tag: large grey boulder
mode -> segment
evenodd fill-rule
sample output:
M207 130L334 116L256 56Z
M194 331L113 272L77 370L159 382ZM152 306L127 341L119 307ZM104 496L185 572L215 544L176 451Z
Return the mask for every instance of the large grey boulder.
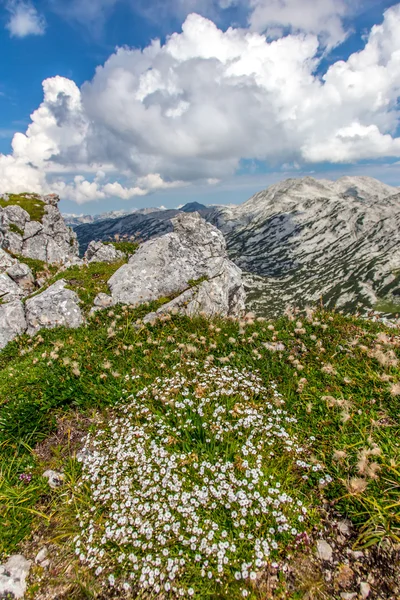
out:
M120 251L115 248L112 244L105 244L100 241L91 241L89 244L84 256L85 260L90 263L97 262L105 262L110 263L117 262L124 258L124 254Z
M32 335L43 328L53 328L59 326L64 326L72 328L79 327L83 322L83 316L79 306L80 300L77 294L73 291L66 288L66 281L63 278L52 285L43 292L27 300L25 304L26 313L27 329L28 334Z
M173 308L190 315L201 312L211 315L217 314L239 316L244 309L245 294L241 279L241 270L228 259L224 237L216 228L202 219L198 213L179 214L172 221L174 231L165 235L142 244L126 265L117 270L108 282L114 304L121 303L134 305L168 296L178 295L169 308Z
M0 599L19 599L23 598L27 587L26 580L30 570L31 562L21 555L13 555L2 565L0 565Z
M11 279L7 273L0 273L0 302L9 302L19 298L23 297L23 292L19 286Z
M0 348L4 348L8 342L12 340L17 336L25 332L26 328L26 323L24 307L20 300L15 300L4 304L0 304Z

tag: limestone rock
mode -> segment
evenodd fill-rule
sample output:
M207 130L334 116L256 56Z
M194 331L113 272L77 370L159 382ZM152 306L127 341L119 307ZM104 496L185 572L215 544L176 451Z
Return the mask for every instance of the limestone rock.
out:
M0 348L4 348L8 342L14 339L18 335L22 333L26 330L26 323L24 307L20 300L15 300L4 304L0 304L0 321L1 325L0 330Z
M95 297L94 302L94 307L101 308L107 308L113 305L113 301L112 297L104 293L101 292Z
M50 487L53 489L55 489L62 486L64 482L64 476L63 474L53 470L47 470L43 473L43 477L47 479Z
M91 241L85 253L84 257L89 263L96 262L106 262L111 263L116 262L124 258L124 254L118 250L111 244L105 244L100 241Z
M28 265L20 262L16 262L15 264L8 268L6 272L11 279L15 282L24 294L29 294L34 290L35 286L35 279L31 270Z
M203 220L198 213L177 215L172 221L174 231L142 244L126 265L117 270L109 280L109 284L114 304L120 303L134 305L153 300L179 294L176 298L160 311L176 309L186 314L192 315L199 312L203 312L209 315L217 314L238 316L244 309L245 294L241 279L241 270L228 259L223 235L211 225Z
M365 600L370 594L371 588L368 582L363 581L363 582L360 583L360 593L363 600Z
M26 315L28 334L32 335L42 328L53 328L59 326L64 326L74 328L79 327L83 322L83 317L79 305L80 300L76 293L69 289L65 289L66 281L62 279L52 285L42 293L26 301Z
M3 302L9 302L17 299L23 296L23 292L15 282L11 278L7 273L0 273L0 300Z
M1 248L0 249L0 272L4 272L4 271L18 262L17 259L13 258L10 254Z
M317 541L317 556L322 560L327 561L331 561L333 556L333 552L332 547L324 540L322 539Z
M9 223L13 224L23 231L27 221L30 221L30 217L27 211L26 211L21 207L17 205L8 205L3 210L3 215L7 216Z
M29 573L31 562L21 555L13 555L2 565L0 565L0 598L13 598L18 599L23 598L26 590L26 579Z

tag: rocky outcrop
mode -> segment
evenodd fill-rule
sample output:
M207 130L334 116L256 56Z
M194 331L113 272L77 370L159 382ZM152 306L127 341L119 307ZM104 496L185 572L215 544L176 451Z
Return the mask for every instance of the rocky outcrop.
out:
M156 300L162 297L177 296L164 310L170 308L189 315L201 312L210 315L216 314L238 316L244 309L245 294L241 279L241 271L228 259L224 237L217 229L203 220L197 212L192 214L180 214L172 220L173 232L142 244L134 255L110 278L109 283L113 304L119 303L136 305L147 301Z
M43 215L40 221L32 220L28 212L18 205L8 205L0 209L0 246L12 253L43 261L51 264L64 263L72 257L77 256L79 251L76 235L65 223L58 208L59 197L54 194L40 197L25 197L25 201L31 201L34 206L43 208Z
M21 555L12 555L4 564L0 565L0 598L9 599L19 599L23 598L27 587L26 580L30 570L31 562Z
M0 349L3 348L18 335L24 333L26 329L26 323L24 306L21 301L16 298L11 301L0 305Z
M80 301L78 295L72 290L66 288L66 281L63 278L52 285L43 292L27 300L25 304L27 331L28 335L32 335L43 328L53 328L59 326L64 326L72 328L76 328L83 324L83 317L82 312L79 306Z
M100 241L91 241L85 253L84 258L88 263L99 262L104 262L111 263L120 261L124 258L124 254L118 250L111 244L105 244Z

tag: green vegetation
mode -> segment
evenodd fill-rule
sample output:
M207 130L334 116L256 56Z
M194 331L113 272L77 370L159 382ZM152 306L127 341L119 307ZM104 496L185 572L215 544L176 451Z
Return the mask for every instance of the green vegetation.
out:
M30 298L42 292L55 282L61 279L65 279L67 283L67 287L77 293L82 303L81 306L82 310L87 313L93 305L93 301L99 292L109 293L107 282L114 272L123 265L127 261L123 260L116 263L109 264L101 262L80 266L73 266L63 271L59 272L47 282L45 286L30 296ZM24 262L28 264L24 257Z
M9 199L7 201L1 198L0 199L0 207L4 208L13 205L17 205L27 211L30 216L31 220L37 221L41 222L44 215L45 211L46 204L42 201L38 195L32 194L8 194Z
M273 322L249 317L242 321L166 316L153 325L144 326L140 319L159 305L154 304L132 309L126 306L96 313L83 328L44 330L31 339L26 335L8 345L0 354L0 551L3 556L29 546L32 535L59 548L66 569L60 568L52 584L61 584L68 564L73 574L66 598L107 598L101 584L111 573L118 581L125 569L129 544L117 539L101 542L101 533L112 511L108 500L96 501L94 492L106 484L116 461L104 462L101 480L84 479L85 469L75 458L82 445L81 437L90 430L102 455L119 443L136 448L142 442L149 473L156 474L159 465L148 444L152 443L178 458L173 472L186 479L183 489L192 490L195 482L201 487L205 475L213 482L213 472L200 474L199 466L203 460L214 466L218 460L231 464L237 480L251 481L246 470L255 466L258 454L263 478L269 477L270 486L293 498L293 508L281 501L281 508L291 527L311 535L319 529L323 503L355 523L358 546L365 547L387 540L400 543L400 449L399 445L400 383L400 337L398 329L326 311L283 317ZM194 555L177 574L179 586L201 598L241 598L243 584L250 598L265 598L253 583L235 578L239 563L251 560L251 535L271 528L271 513L267 511L262 518L246 513L236 528L229 511L216 496L214 508L206 503L197 509L202 529L208 531L207 516L218 525L214 539L235 544L219 585L214 573L216 565L210 557L211 578L202 576ZM105 282L105 265L95 264L59 274L69 280L76 279L75 290L88 285L87 295L94 296ZM294 552L296 535L275 528L276 547L270 544L271 561ZM132 477L131 493L142 494L139 454L128 456L118 472ZM64 471L65 486L51 492L41 475L48 468ZM92 570L84 560L89 545L106 548L105 559L95 561ZM168 545L170 558L191 556L191 550L176 539ZM248 468L241 457L249 433L257 454L248 453ZM265 417L276 434L282 426L288 435L267 437L268 427L258 428ZM152 549L131 548L139 558L158 551L154 536ZM299 520L294 506L299 500L307 510L304 521ZM267 487L255 487L250 493L270 493ZM156 502L149 491L139 515L143 515L145 502ZM93 527L92 543L87 538L91 520ZM248 415L249 425L239 424L243 415ZM75 544L78 538L82 540L79 553ZM300 592L285 598L302 598ZM202 404L203 417L195 410ZM32 586L31 599L39 589ZM104 570L94 575L96 566ZM123 499L116 497L118 508Z
M374 306L374 310L380 312L387 314L391 314L393 315L400 314L400 297L397 301L394 297L392 298L385 298L378 301Z
M37 277L39 273L49 273L54 276L58 271L58 267L54 265L49 264L44 261L38 259L34 259L21 255L10 253L13 257L17 259L22 263L26 264L31 270L35 278Z
M22 230L16 225L12 223L9 226L10 231L19 235L23 236L23 230Z
M118 241L104 242L103 243L112 245L118 250L129 256L134 254L139 246L139 243L126 240L122 240Z
M205 276L203 276L198 279L192 279L188 281L188 285L190 288L195 287L208 280L209 279Z

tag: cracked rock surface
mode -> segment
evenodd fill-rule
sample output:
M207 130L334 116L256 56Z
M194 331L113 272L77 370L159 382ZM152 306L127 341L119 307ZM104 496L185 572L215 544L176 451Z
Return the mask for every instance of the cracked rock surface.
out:
M238 316L244 309L245 294L241 279L241 270L229 260L223 235L214 227L202 219L198 213L180 214L172 219L173 231L159 238L153 239L142 244L126 265L117 270L108 282L114 304L122 303L134 305L164 297L178 296L164 307L162 312L173 309L189 315L201 312L211 315L213 314Z
M33 335L42 328L51 328L59 326L64 326L74 328L79 327L83 322L83 316L79 306L80 300L77 294L72 290L65 287L67 285L65 280L61 279L39 294L27 300L25 304L26 313L27 331L28 335Z

